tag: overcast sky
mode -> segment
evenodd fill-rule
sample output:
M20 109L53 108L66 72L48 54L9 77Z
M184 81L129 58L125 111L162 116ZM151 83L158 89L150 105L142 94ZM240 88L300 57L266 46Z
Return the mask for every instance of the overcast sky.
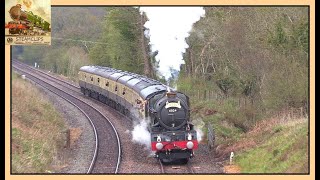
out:
M152 51L159 51L158 55L156 56L156 60L160 61L159 66L159 70L167 79L170 77L170 73L169 68L171 67L174 69L179 70L181 64L185 64L182 58L182 54L188 46L185 41L185 38L189 36L189 33L192 28L193 23L199 20L201 16L205 16L205 10L201 7L140 7L140 11L145 11L149 19L149 21L145 23L145 27L149 29L150 41L151 46L152 44Z

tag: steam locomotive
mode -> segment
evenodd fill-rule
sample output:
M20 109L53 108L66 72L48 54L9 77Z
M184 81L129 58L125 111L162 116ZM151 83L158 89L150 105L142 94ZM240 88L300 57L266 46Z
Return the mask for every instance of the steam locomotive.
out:
M81 88L81 92L85 95L96 99L114 108L134 120L149 120L150 122L148 129L151 135L151 150L155 152L155 157L159 159L163 162L167 162L179 160L186 164L194 155L194 150L198 148L197 133L193 125L190 120L189 98L185 94L175 91L171 88L155 80L136 74L107 67L95 66L82 66L79 71L79 84Z
M9 34L30 35L45 35L46 33L51 31L50 24L39 16L34 14L30 11L25 11L21 9L21 5L17 4L16 6L12 6L9 11L10 16L13 21L7 22L9 23L4 26L9 29Z

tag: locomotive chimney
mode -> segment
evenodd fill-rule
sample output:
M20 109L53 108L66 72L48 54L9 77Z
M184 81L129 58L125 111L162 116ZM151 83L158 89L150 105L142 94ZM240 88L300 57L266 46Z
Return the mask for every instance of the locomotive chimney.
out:
M172 98L176 97L176 92L172 91L168 85L167 87L167 91L166 95L167 97Z

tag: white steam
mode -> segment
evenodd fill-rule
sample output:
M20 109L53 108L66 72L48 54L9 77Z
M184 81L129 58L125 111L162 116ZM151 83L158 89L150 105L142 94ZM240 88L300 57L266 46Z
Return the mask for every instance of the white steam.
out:
M134 128L131 133L132 133L132 138L133 142L135 142L144 145L149 148L151 147L151 138L150 140L151 135L149 131L147 130L148 124L146 121L147 120L142 120L139 124L135 125Z
M202 130L205 125L205 123L203 122L201 118L199 118L192 120L192 121L194 125L194 127L197 132L197 141L200 142L203 138L204 132Z
M200 142L201 141L204 134L202 130L200 129L202 128L195 127L195 129L197 132L197 141Z
M151 135L149 131L148 132L148 127L150 124L150 120L148 119L141 119L143 120L138 120L133 122L133 127L134 125L132 132L131 130L132 140L135 144L136 143L143 145L147 148L150 149L151 147ZM136 117L139 117L138 112L132 110L131 113L136 115Z
M140 11L146 12L147 16L149 20L145 23L145 27L149 29L150 42L153 52L158 51L156 58L157 61L159 61L159 70L165 77L167 80L171 75L170 68L180 71L180 65L185 63L182 55L188 47L187 43L185 42L185 38L189 36L193 24L205 15L205 10L201 7L140 7Z

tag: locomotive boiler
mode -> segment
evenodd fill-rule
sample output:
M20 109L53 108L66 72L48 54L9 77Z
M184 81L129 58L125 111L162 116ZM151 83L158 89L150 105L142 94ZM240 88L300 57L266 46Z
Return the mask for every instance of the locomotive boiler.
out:
M176 91L158 81L136 74L111 68L98 66L82 66L79 71L79 83L81 90L85 95L96 99L114 108L130 118L139 121L149 119L151 123L148 128L150 132L151 146L151 150L155 152L155 157L164 162L178 160L187 163L189 159L194 156L194 150L198 149L197 133L193 125L190 120L189 98L185 94Z

